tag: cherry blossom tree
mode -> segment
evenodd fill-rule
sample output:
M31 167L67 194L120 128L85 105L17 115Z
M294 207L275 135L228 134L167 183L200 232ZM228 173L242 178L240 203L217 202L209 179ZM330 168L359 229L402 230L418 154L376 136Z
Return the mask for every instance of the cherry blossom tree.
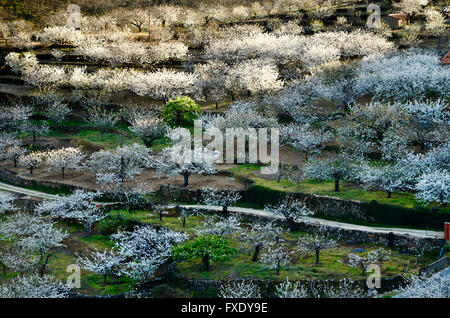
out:
M171 254L171 250L173 246L186 240L188 235L167 229L162 228L158 230L150 226L143 226L137 227L131 232L119 232L111 236L115 243L118 253L125 258L130 260L124 266L122 273L135 279L141 282L145 282L153 276L155 272L162 264L168 260Z
M199 210L198 209L188 208L182 207L177 205L175 208L176 211L179 212L180 217L178 218L182 219L182 224L184 228L186 225L186 220L188 217L195 216L200 216L201 214Z
M163 149L159 157L155 159L153 164L159 174L167 174L175 176L180 175L184 177L184 182L183 186L188 187L189 177L193 174L203 175L216 173L215 162L218 157L218 153L214 151L209 150L205 147L201 147L193 151L182 145L175 145L171 147Z
M245 130L249 128L264 128L277 127L277 122L276 118L264 115L256 110L256 106L252 103L242 103L238 102L229 110L225 111L223 115L213 115L205 114L201 117L202 123L206 130L213 128L216 128L225 133L227 128L241 129Z
M445 16L438 11L438 10L429 8L431 9L429 9L425 10L426 23L425 28L428 31L433 35L438 37L439 39L438 46L438 50L442 48L441 47L442 38L446 33L446 21Z
M211 98L215 101L216 109L218 109L219 103L226 95L226 91L224 82L225 78L224 76L228 70L227 65L220 61L209 61L205 64L195 64L195 70L199 75L201 79L200 83L203 94L206 98Z
M393 192L403 189L405 186L405 171L403 167L397 165L373 166L366 164L360 166L359 179L363 182L365 187L382 190L386 192L388 198L391 198Z
M371 289L368 291L366 291L357 285L352 279L344 278L337 282L333 281L323 281L320 285L316 283L312 283L311 287L312 293L314 298L368 298L375 297L377 294L375 289Z
M179 72L171 70L163 70L156 72L142 72L134 74L131 84L131 90L140 96L148 96L158 100L163 100L166 102L180 96L190 96L194 97L198 94L200 89L198 75L194 73Z
M7 107L2 107L2 111L0 114L0 129L5 130L9 133L19 131L21 131L21 129L33 114L33 109L29 106L24 105L21 103L14 103L16 104L5 106ZM10 134L7 134L2 136L3 139L6 138L9 140L14 137Z
M307 298L308 296L308 291L306 287L300 283L298 282L291 282L287 277L286 281L282 282L275 287L276 289L275 293L278 298Z
M277 226L272 222L263 224L259 223L251 224L249 228L244 230L240 235L239 238L245 242L251 245L254 249L252 259L253 263L257 261L262 248L273 245L278 245L281 241L281 234L283 233L283 229Z
M14 169L15 167L16 169L19 158L27 153L27 149L18 145L13 145L4 149L4 153L0 155L1 158L5 160L11 160L13 161Z
M450 89L446 83L450 72L450 69L443 69L440 64L440 60L441 56L436 51L411 49L395 53L377 57L366 58L362 60L358 67L352 84L354 92L359 96L370 92L377 99L404 101L411 99L418 99L430 97L441 97L445 98L449 93ZM396 72L390 72L394 68Z
M261 298L261 292L259 287L251 281L246 281L244 280L240 282L229 282L220 286L219 293L219 297L224 298Z
M39 204L36 208L36 212L40 215L48 215L52 218L58 220L75 220L81 223L87 231L91 232L94 223L106 217L105 216L99 204L93 200L101 195L98 193L87 192L83 190L76 190L72 195L66 196L58 196L56 200L45 201Z
M121 147L120 146L113 150L103 150L93 153L87 163L87 168L96 174L97 181L105 187L117 194L126 192L127 184L134 180L135 176L141 173L143 169L149 165L150 163L151 156L148 149L142 145L134 144L130 146L126 145Z
M199 236L212 235L220 237L227 236L241 232L241 219L237 216L233 216L217 218L213 216L211 217L207 217L204 219L202 224L198 227L196 231Z
M269 246L266 251L266 252L262 254L261 260L264 264L268 265L270 269L274 269L276 270L276 274L279 275L280 271L281 268L290 264L291 263L291 259L290 255L294 252L290 252L283 248L282 246L272 247Z
M416 197L423 202L427 203L438 202L444 206L446 206L449 201L450 203L450 173L445 170L438 170L433 172L427 173L421 176L418 181L416 187L417 192Z
M401 114L404 114L399 104L391 103L384 103L374 101L366 104L353 104L349 105L351 113L345 120L345 125L338 130L338 139L348 151L366 153L372 151L376 151L381 145L386 135L391 130L399 129L399 122L402 118Z
M314 213L309 210L306 207L303 203L297 200L292 196L288 196L276 205L269 205L264 208L265 211L273 213L274 215L284 217L288 223L290 229L292 232L295 228L295 219L305 216L311 215Z
M13 52L11 52L5 57L5 61L6 65L8 65L14 73L20 73L27 70L28 69L38 66L39 62L34 54L28 52L21 54Z
M230 93L232 97L243 95L255 95L275 92L283 87L283 82L279 79L278 68L273 64L268 64L267 61L257 60L249 60L231 67L226 74L224 82L225 86Z
M68 237L68 233L60 229L55 227L53 222L49 222L42 217L19 213L9 216L0 226L0 233L6 240L13 241L22 250L28 254L38 254L39 273L42 278L44 276L45 270L50 258L54 253L56 249L63 246L62 241Z
M17 272L23 275L28 272L29 272L37 265L38 261L38 256L30 254L22 250L16 246L14 246L4 250L0 252L0 261L3 265L3 273L6 277L6 268L8 268L13 272Z
M6 213L4 212L9 212L14 211L18 208L15 207L14 201L16 200L16 195L12 194L12 193L0 191L0 215Z
M26 122L21 128L22 131L24 132L28 132L32 134L32 141L35 142L36 142L37 139L36 138L37 135L44 135L48 134L50 129L49 128L47 125L39 124L34 124L31 122Z
M222 207L222 212L224 215L228 215L228 208L234 204L242 198L238 191L228 190L221 190L210 188L202 188L202 195L203 201L205 205L218 206Z
M103 142L104 134L108 129L113 128L118 121L118 117L116 113L107 110L103 107L99 106L92 106L87 109L88 113L87 121L99 130L101 135L101 139Z
M353 267L357 267L361 268L362 272L362 275L365 275L367 269L369 265L374 263L375 261L375 254L367 254L366 256L360 255L354 253L350 253L348 256L348 262L349 266Z
M72 113L72 111L68 105L64 103L58 102L53 102L48 105L45 110L45 114L47 118L59 124L66 120L68 115Z
M391 251L383 248L376 248L378 249L373 249L368 252L368 257L374 261L372 262L379 264L381 268L385 262L390 259L391 255Z
M398 291L402 292L394 297L396 298L450 298L450 279L449 275L444 272L440 272L435 274L430 277L417 276L407 277L407 286L402 288Z
M49 275L39 276L34 274L29 276L17 276L7 283L0 284L0 298L66 298L70 289L67 285L57 281L53 276Z
M120 18L122 19L131 25L137 28L139 33L141 33L144 27L148 27L149 19L149 13L147 10L139 9L141 8L131 9L133 10L126 9L120 10Z
M107 284L107 276L120 276L121 272L120 267L125 258L113 250L109 250L105 249L102 253L96 249L91 252L89 257L85 257L78 255L76 263L83 269L104 276L104 284Z
M318 154L325 144L331 141L333 136L330 132L322 130L313 130L311 126L308 124L299 125L295 124L291 124L281 127L280 132L281 143L282 142L289 145L295 150L300 151L305 154L307 161L312 154Z
M162 118L148 117L137 117L132 120L129 129L139 137L142 139L146 147L150 148L155 140L160 137L164 136L167 131L167 128Z
M429 148L434 145L437 145L444 141L449 129L449 118L447 110L448 104L442 99L435 100L416 100L407 102L404 106L406 110L406 123L401 127L399 133L403 135L412 142L415 142L419 144L421 151Z
M56 26L51 27L47 27L42 30L38 35L38 40L44 43L49 44L56 44L61 45L68 44L72 44L76 45L84 39L84 35L78 30L68 27Z
M49 151L45 154L45 162L49 167L46 169L49 171L57 170L61 170L62 176L61 174L63 180L65 176L66 169L79 169L81 161L85 159L85 156L80 148L70 147L63 148Z
M342 180L350 180L356 175L357 169L354 159L345 154L340 154L332 158L319 160L318 158L314 160L306 163L303 169L306 176L314 179L323 181L330 179L334 179L335 183L335 187L334 191L339 193L339 182Z
M20 166L28 167L31 176L33 174L33 170L39 166L42 162L45 155L43 152L39 152L35 151L36 152L31 152L27 154L22 155L19 159L18 161Z
M301 251L311 251L315 252L315 260L317 266L319 263L320 252L323 250L329 249L337 246L337 241L327 236L325 231L320 231L320 230L313 234L308 234L304 236L299 237L298 244Z
M419 14L423 11L423 7L427 5L428 4L428 0L402 0L396 5L401 11L402 12L411 15Z

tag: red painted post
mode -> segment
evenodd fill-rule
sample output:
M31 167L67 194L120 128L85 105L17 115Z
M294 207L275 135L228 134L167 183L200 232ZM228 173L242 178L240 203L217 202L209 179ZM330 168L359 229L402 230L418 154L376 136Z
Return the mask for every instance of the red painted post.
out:
M445 222L444 225L444 240L446 241L450 241L450 222Z

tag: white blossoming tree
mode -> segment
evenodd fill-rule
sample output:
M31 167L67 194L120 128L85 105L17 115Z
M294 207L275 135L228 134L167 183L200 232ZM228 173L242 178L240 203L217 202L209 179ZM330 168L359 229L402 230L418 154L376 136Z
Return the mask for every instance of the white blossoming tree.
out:
M218 206L222 207L222 213L226 216L228 213L228 207L232 206L242 198L238 191L230 190L221 190L210 188L203 188L202 193L203 203L207 205Z
M70 289L67 285L57 281L52 275L45 275L41 277L37 275L31 275L29 276L18 276L7 283L0 284L0 298L66 298Z
M72 195L66 196L60 196L55 200L44 201L36 207L36 212L41 215L49 215L52 219L70 221L75 220L83 225L87 231L91 232L94 223L106 217L105 216L99 204L94 201L101 194L97 193L87 192L83 190L76 190Z
M173 145L175 146L163 149L158 158L156 158L153 164L159 174L167 174L175 176L180 175L184 177L184 187L188 186L189 182L189 178L192 174L205 175L216 173L215 164L218 157L218 152L209 150L205 147L201 147L193 151L182 145Z
M297 200L291 196L287 196L287 197L275 205L269 205L264 208L265 211L270 212L277 216L280 216L286 219L287 222L291 231L295 229L295 219L305 216L311 215L314 213L308 209L303 203Z
M270 269L274 269L276 270L276 274L279 275L281 268L290 264L291 263L291 259L290 255L294 252L290 252L281 246L276 246L278 247L268 247L268 248L265 253L262 254L261 260L264 264L268 265Z
M250 281L243 281L239 282L229 282L220 286L219 293L219 297L224 298L261 298L261 293L260 288L254 283Z
M16 208L14 202L16 199L17 198L16 195L12 194L12 193L0 191L0 215L6 212L14 211L18 208Z
M300 251L311 251L315 253L315 258L316 266L319 262L320 252L327 249L333 248L337 246L337 241L327 236L325 231L318 230L313 234L308 234L304 236L299 237L298 244Z
M428 173L421 176L418 181L416 187L417 192L416 197L420 200L426 203L438 202L444 206L446 206L449 201L450 203L450 173L445 170L440 170Z
M82 152L81 148L69 147L48 151L45 155L45 163L48 167L46 171L61 170L61 176L64 180L66 169L79 169L82 161L86 156Z
M77 259L77 263L82 269L104 276L104 284L107 284L107 276L120 276L121 273L120 269L121 263L125 258L113 250L105 250L101 252L96 249L91 252L89 257L86 257L78 255Z

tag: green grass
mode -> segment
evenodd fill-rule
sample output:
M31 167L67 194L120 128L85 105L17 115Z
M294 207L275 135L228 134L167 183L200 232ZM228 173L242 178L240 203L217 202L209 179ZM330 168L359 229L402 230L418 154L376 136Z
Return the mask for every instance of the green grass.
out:
M228 261L223 263L212 262L210 272L200 271L200 261L185 261L177 263L177 268L180 273L187 278L192 279L204 279L225 280L237 278L254 278L261 279L282 280L288 278L292 280L329 279L334 279L351 278L355 280L364 279L368 276L363 276L360 269L351 267L345 261L348 254L356 247L370 248L374 248L374 245L362 244L355 246L348 246L342 245L336 248L320 252L320 263L316 266L314 253L310 252L300 252L296 249L295 244L300 233L293 240L288 238L284 246L295 253L291 254L292 262L290 265L282 268L279 275L271 268L259 261L255 262L251 262L252 252L244 249L241 242L234 240L231 241L231 245L239 250L239 254ZM410 260L410 268L409 272L417 273L419 267L431 262L433 258L423 258L420 262L418 266L411 266L414 262L414 257L393 251L391 259L384 264L382 270L383 277L393 277L402 273Z
M98 146L109 149L115 148L123 144L126 145L130 145L135 143L142 144L142 139L135 137L123 136L123 137L118 134L112 133L105 133L102 139L100 132L95 130L88 130L75 133L71 133L58 131L52 131L47 135L51 137L64 138L69 138L81 141L85 141Z
M348 277L355 279L364 279L359 268L353 268L346 264L345 257L356 247L371 249L378 246L370 244L363 244L348 246L341 242L339 247L321 252L320 264L316 266L314 253L299 252L296 245L298 238L306 233L298 232L286 232L283 237L286 242L284 247L294 252L292 256L293 263L280 271L280 275L276 275L275 271L259 261L255 263L251 261L253 249L234 236L230 237L230 246L235 248L240 252L228 261L223 263L211 262L211 272L200 272L200 260L184 261L179 262L176 267L179 272L188 279L208 279L223 280L241 277L278 280L288 278L293 280L316 279L338 279ZM163 226L177 231L186 232L191 238L196 235L196 229L200 224L203 218L195 216L188 218L184 229L180 220L175 215L164 216L161 223L158 216L151 216L147 211L137 211L129 213L120 211L126 215L146 223ZM434 261L436 255L432 253L424 256L416 267L414 256L393 251L392 257L384 266L382 272L385 277L393 277L404 271L409 260L410 262L410 272L417 272L420 266L424 266Z
M394 192L391 198L387 198L387 193L382 191L372 190L367 190L357 185L349 183L341 182L340 188L340 192L334 192L334 181L327 181L321 182L309 179L302 182L299 188L296 182L283 179L278 182L275 180L269 180L262 178L252 176L252 173L259 170L261 166L255 165L243 164L229 169L237 176L243 176L253 180L255 185L259 185L274 190L285 192L299 192L340 198L349 200L353 200L363 202L369 202L376 200L378 203L394 205L410 208L424 206L421 202L417 201L413 193L403 192ZM438 211L450 214L450 206L445 207L440 207ZM431 206L425 206L425 208L431 208Z

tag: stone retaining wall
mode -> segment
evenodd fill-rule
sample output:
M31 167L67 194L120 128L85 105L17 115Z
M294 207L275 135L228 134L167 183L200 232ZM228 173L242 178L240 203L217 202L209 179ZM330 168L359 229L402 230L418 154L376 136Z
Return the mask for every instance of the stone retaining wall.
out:
M79 189L83 189L83 187L78 186L74 185L64 184L56 182L27 179L20 176L16 173L6 169L0 167L0 181L17 186L28 187L32 187L41 186L46 187L57 190L66 189L72 191Z
M301 193L292 193L292 196L305 204L307 208L316 212L316 213L334 217L344 217L359 220L367 220L369 219L362 208L361 203L357 201L348 200L311 194ZM196 190L168 185L163 185L160 189L162 195L175 201L188 203L189 202L201 202L201 190ZM246 191L239 191L243 201L246 201L247 193Z

